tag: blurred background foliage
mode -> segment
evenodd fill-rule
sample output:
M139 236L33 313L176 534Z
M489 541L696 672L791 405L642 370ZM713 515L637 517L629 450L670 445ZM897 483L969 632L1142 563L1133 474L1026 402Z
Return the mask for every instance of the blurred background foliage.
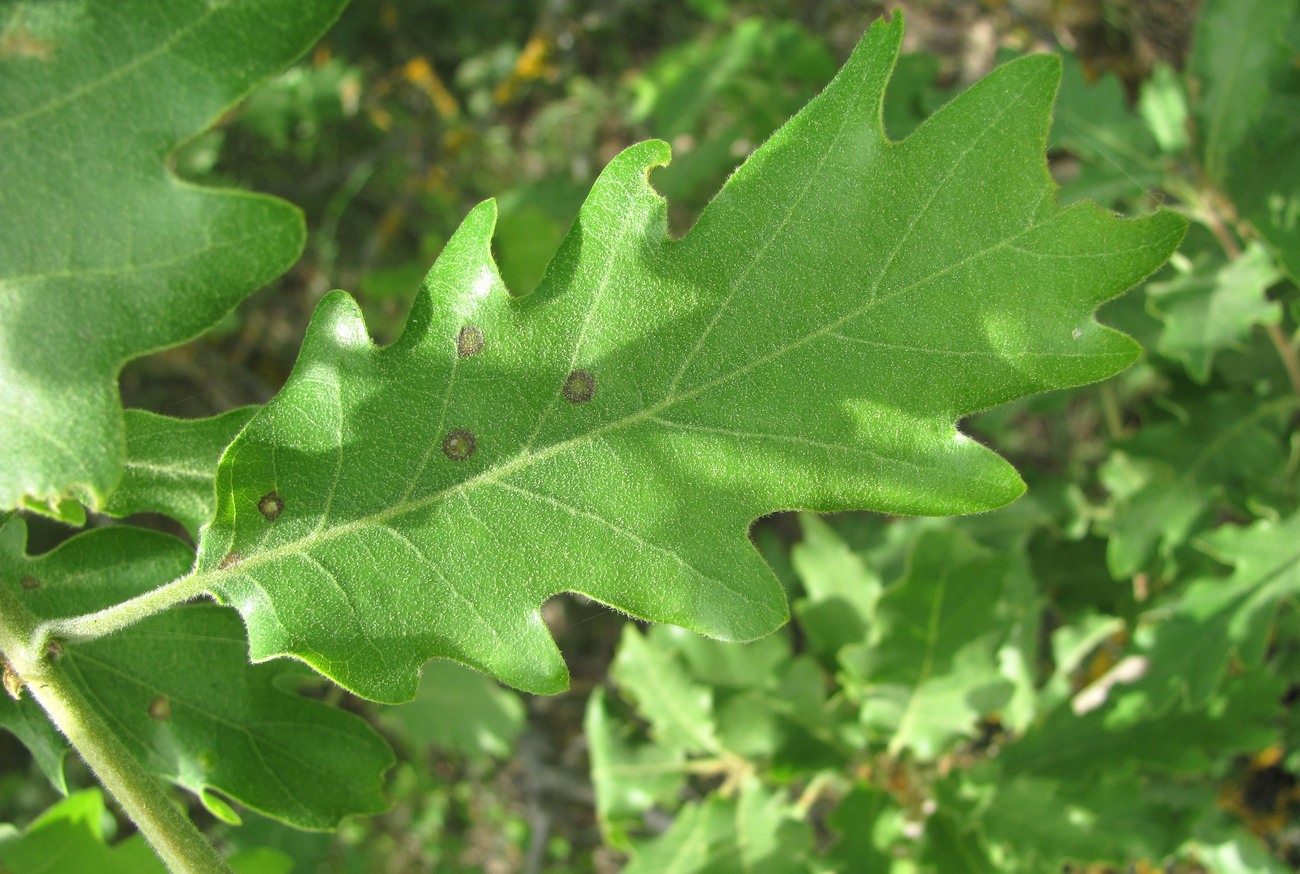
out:
M823 86L885 5L905 9L908 36L884 110L888 134L901 139L944 101L1006 57L1038 50L1065 51L1065 75L1049 148L1063 203L1086 197L1128 213L1176 203L1196 221L1182 252L1148 287L1106 307L1103 319L1137 336L1149 356L1106 385L1033 398L977 416L964 426L1021 468L1031 493L1004 511L952 521L779 515L756 524L754 538L789 590L795 619L784 631L744 648L718 645L669 628L640 629L579 597L555 598L544 611L574 675L571 692L549 698L525 697L452 663L429 664L416 702L384 709L322 687L319 695L370 717L402 759L389 781L393 811L326 834L295 832L250 813L238 827L201 818L228 852L246 851L250 871L659 872L670 858L689 871L731 871L739 841L768 841L768 871L1281 871L1300 862L1294 659L1300 630L1289 596L1278 596L1269 652L1241 658L1214 592L1250 587L1248 558L1286 541L1296 500L1295 378L1269 329L1293 345L1297 292L1266 246L1236 235L1197 168L1184 80L1199 4L1193 0L910 0L903 2L481 0L356 0L316 50L175 154L175 170L188 179L276 193L305 210L310 240L300 264L202 340L131 364L121 379L127 405L195 417L268 400L287 376L316 300L332 287L356 293L379 342L395 339L420 281L469 207L490 196L501 204L495 254L512 292L533 288L601 167L627 145L652 136L671 142L675 160L650 178L670 201L672 233L683 234L735 165ZM0 820L26 823L55 800L15 742L4 738ZM80 799L81 812L51 822L96 822L100 842L118 827L111 815ZM932 611L931 579L952 580L960 597ZM1111 860L1105 865L1061 867L1061 857Z

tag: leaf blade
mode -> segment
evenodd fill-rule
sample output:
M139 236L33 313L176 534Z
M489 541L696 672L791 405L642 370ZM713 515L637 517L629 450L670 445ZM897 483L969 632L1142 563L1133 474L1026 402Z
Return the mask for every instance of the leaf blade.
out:
M1008 463L955 429L957 417L1028 392L1097 379L1130 362L1136 346L1091 320L1096 305L1150 273L1181 238L1185 225L1169 213L1124 222L1087 204L1058 210L1042 153L1059 65L1043 57L1010 64L951 103L899 144L885 140L880 104L903 34L899 20L874 26L833 84L744 164L682 241L668 239L664 203L648 184L648 172L668 159L667 145L651 141L626 150L604 171L535 293L509 298L491 259L492 203L472 211L430 273L400 339L390 347L374 348L355 304L340 292L321 301L291 380L227 451L218 474L218 512L201 545L199 569L219 596L244 613L254 658L292 653L361 695L394 702L412 696L419 664L433 656L458 659L529 691L559 691L567 681L563 663L539 616L544 599L572 590L631 614L725 639L750 640L778 626L788 615L782 589L743 534L753 518L778 508L868 508L897 513L964 513L1008 503L1024 488ZM262 517L256 509L273 495L285 512ZM244 560L223 570L220 558L237 551Z

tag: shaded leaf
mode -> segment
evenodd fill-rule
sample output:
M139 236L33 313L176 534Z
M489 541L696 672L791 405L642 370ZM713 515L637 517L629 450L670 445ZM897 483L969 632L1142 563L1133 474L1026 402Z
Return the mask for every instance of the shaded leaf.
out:
M626 694L636 702L638 709L649 722L654 735L659 742L697 752L721 752L713 722L711 690L691 677L670 651L643 636L631 623L624 630L610 675Z
M214 506L214 481L217 462L227 445L256 412L257 407L248 406L206 419L182 420L133 409L125 411L126 441L126 462L123 477L104 508L106 514L121 516L148 512L162 513L178 520L197 538L199 528L210 519Z
M166 869L138 832L112 846L107 845L103 824L109 817L99 790L92 789L76 793L49 808L21 834L0 837L0 856L7 874L65 874L69 872L93 872L97 874L166 874ZM290 874L292 859L269 848L242 851L227 860L235 874Z
M1203 165L1213 180L1221 183L1229 178L1234 160L1258 132L1259 125L1267 116L1274 93L1276 71L1290 63L1294 56L1288 46L1292 23L1300 7L1294 0L1206 0L1198 19L1190 70L1199 95L1194 107Z
M595 793L596 812L605 841L624 852L631 848L630 831L639 824L639 816L657 804L668 804L674 801L686 778L686 749L682 745L663 742L638 742L633 739L627 725L613 716L605 699L604 690L597 688L588 701L584 723L591 762L590 773Z
M305 828L333 828L343 815L383 811L382 776L394 759L385 742L358 716L291 693L313 674L290 660L255 666L247 663L245 637L234 612L208 603L172 608L107 637L65 646L59 665L146 768L194 793L219 815L228 811L218 792L256 810ZM183 573L193 554L182 542L161 533L123 526L90 530L35 558L23 554L24 523L13 519L0 532L0 578L38 619L52 618L102 608L167 582ZM15 703L6 697L0 707L39 708L29 697Z
M973 733L978 720L1008 702L1013 687L1001 674L996 654L1010 629L1000 614L1011 566L1010 558L979 547L954 528L924 533L916 542L905 577L889 587L877 603L870 642L845 648L840 659L851 679L845 682L860 705L863 724L889 737L889 751L897 753L909 748L922 758L935 758L953 739Z
M1208 380L1215 353L1225 349L1242 348L1254 325L1276 324L1280 317L1280 306L1266 297L1265 292L1282 278L1269 252L1259 244L1250 244L1240 257L1227 261L1221 258L1205 257L1187 265L1187 269L1170 279L1147 285L1148 300L1154 313L1165 325L1158 344L1161 353L1184 364L1192 378L1202 384Z
M1265 748L1276 739L1284 682L1257 670L1236 679L1217 700L1204 707L1193 708L1175 704L1153 714L1124 700L1125 686L1111 691L1112 703L1080 715L1065 706L1055 709L1021 739L1004 747L996 760L1006 779L1025 774L1084 785L1084 776L1100 771L1119 773L1143 768L1166 773L1197 773L1227 756Z
M396 344L374 348L353 300L338 292L321 301L291 380L229 447L218 472L218 512L200 547L202 581L245 616L254 659L293 653L346 687L381 701L411 698L420 664L436 655L460 660L533 692L562 690L568 673L540 617L540 605L555 592L575 591L634 615L728 640L753 639L779 626L788 615L782 590L743 533L754 518L774 509L867 507L892 513L941 514L987 509L1014 499L1023 486L1008 464L954 428L959 416L1030 392L1095 380L1126 366L1137 349L1091 319L1095 306L1149 274L1182 238L1183 220L1165 212L1125 223L1091 205L1057 208L1041 151L1059 66L1047 56L1007 63L939 112L902 143L887 142L880 127L881 98L903 34L901 18L873 26L834 83L738 169L684 240L666 238L664 202L647 185L647 171L669 160L664 143L635 145L614 160L597 183L537 291L519 300L506 295L490 259L493 205L475 208L439 257ZM232 549L245 557L236 567L218 568Z
M1230 196L1238 214L1250 222L1275 253L1288 276L1300 281L1300 165L1293 158L1300 146L1300 71L1294 61L1300 54L1300 2L1292 0L1207 0L1199 16L1189 68L1194 93L1200 94L1192 107L1197 123L1203 164L1208 176Z
M149 352L189 340L211 327L240 300L291 265L303 247L303 221L297 209L282 201L249 193L196 188L170 175L165 158L177 145L212 123L220 113L310 46L342 9L343 0L232 0L228 2L126 0L110 3L10 2L0 8L0 34L9 49L0 53L0 191L4 191L0 234L0 508L26 505L65 517L76 517L68 496L100 509L122 474L126 446L116 376L125 362Z
M1246 528L1223 526L1201 539L1200 543L1221 561L1237 566L1230 578L1197 580L1172 606L1169 616L1154 626L1142 651L1148 660L1148 670L1131 694L1142 697L1150 708L1161 709L1172 695L1192 706L1204 706L1218 689L1233 656L1252 668L1261 664L1271 640L1275 617L1280 605L1300 592L1300 513L1280 521L1262 520Z
M862 558L852 552L835 530L815 516L804 514L800 518L804 539L792 549L792 561L808 594L794 606L801 625L816 650L833 661L842 647L865 641L868 628L883 587L879 576Z
M516 740L525 726L525 708L518 695L502 687L493 679L457 663L442 660L429 663L423 669L419 690L414 701L389 709L384 716L404 727L403 736L414 743L432 743L444 751L457 753L471 760L481 760L489 756L506 758L511 755Z
M631 862L624 870L626 874L658 874L669 871L685 874L731 874L740 870L757 874L789 874L808 871L807 856L812 844L811 830L803 823L791 818L788 803L750 781L741 790L738 798L727 799L714 795L701 802L684 805L668 831L656 839L637 845Z
M1284 477L1285 449L1279 433L1284 418L1296 404L1289 398L1263 403L1224 395L1210 395L1186 410L1187 422L1162 422L1146 426L1132 439L1118 445L1100 471L1102 482L1112 494L1113 515L1108 528L1107 559L1111 574L1118 579L1150 568L1168 575L1176 565L1176 552L1209 523L1213 511L1222 500L1242 501L1242 490L1253 490Z
M1049 142L1050 148L1064 150L1082 160L1075 176L1063 182L1060 200L1067 204L1089 198L1103 204L1114 204L1135 199L1148 189L1158 186L1163 178L1156 142L1150 130L1130 108L1119 79L1109 74L1090 81L1081 63L1072 54L1064 57L1062 82Z

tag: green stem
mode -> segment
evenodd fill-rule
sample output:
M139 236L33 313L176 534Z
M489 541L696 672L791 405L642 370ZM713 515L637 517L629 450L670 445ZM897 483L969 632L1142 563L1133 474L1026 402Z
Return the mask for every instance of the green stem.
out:
M115 798L173 874L230 874L230 868L183 811L174 803L163 784L141 765L59 665L58 648L36 634L36 621L7 588L0 586L0 646L10 669L89 766L106 789ZM38 649L27 641L42 640Z
M206 591L208 578L194 573L107 608L83 615L46 621L36 626L32 647L40 652L49 640L77 641L97 639L132 625L150 616L200 596Z

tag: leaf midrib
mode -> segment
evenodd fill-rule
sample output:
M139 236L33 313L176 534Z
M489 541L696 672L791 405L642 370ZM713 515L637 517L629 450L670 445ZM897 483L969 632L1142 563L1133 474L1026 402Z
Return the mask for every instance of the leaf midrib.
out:
M1081 208L1077 205L1058 209L1043 218L1032 217L1021 229L998 241L974 251L885 296L876 297L899 254L904 250L920 221L980 141L998 126L989 122L952 163L946 175L932 188L929 199L918 209L866 293L866 303L819 328L684 393L669 392L662 400L634 413L526 455L517 455L511 460L416 500L400 502L386 509L322 531L320 527L305 536L245 557L230 568L191 573L209 589L226 579L237 577L247 570L304 551L359 530L376 527L488 484L498 483L514 473L614 431L657 419L672 407L695 398L829 334L871 311L997 250L1015 245L1019 240ZM1019 95L1003 102L997 117L1009 112L1019 99ZM1035 81L1030 78L1023 83L1020 94ZM784 222L772 232L773 239L785 226ZM1136 248L1151 248L1150 243Z
M721 385L769 363L837 329L842 325L941 277L1014 242L1078 207L1073 207L1054 214L1045 221L1034 221L1013 235L968 255L900 289L892 295L870 300L864 305L812 332L684 393L668 397L635 413L501 464L421 498L392 505L384 510L337 525L325 531L318 529L309 534L254 554L244 556L238 563L227 568L193 572L190 576L209 581L204 587L210 589L224 580L240 576L244 571L303 551L359 530L384 525L407 514L414 513L482 485L493 484L533 464L540 463L578 445L618 430L656 419L665 411L677 405L694 399ZM854 447L870 452L870 448Z
M0 121L0 130L24 124L34 118L53 112L121 79L158 57L168 52L177 44L204 25L220 11L224 11L225 7L210 5L204 13L189 25L176 31L152 49L136 56L125 63L108 71L98 78L90 80L75 88L27 111Z

